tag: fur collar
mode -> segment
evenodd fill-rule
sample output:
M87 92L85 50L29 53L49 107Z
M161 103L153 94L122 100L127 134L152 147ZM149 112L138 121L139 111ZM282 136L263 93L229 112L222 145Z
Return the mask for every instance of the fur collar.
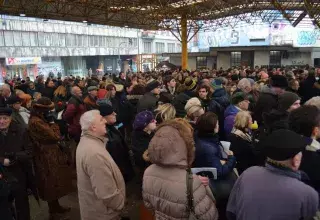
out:
M307 151L311 151L315 152L320 150L320 144L317 140L313 139L311 143L312 144L307 145L306 148Z
M234 129L230 132L233 134L234 134L239 137L249 142L252 142L252 138L251 137L248 133L244 133L244 132L238 129L232 128Z

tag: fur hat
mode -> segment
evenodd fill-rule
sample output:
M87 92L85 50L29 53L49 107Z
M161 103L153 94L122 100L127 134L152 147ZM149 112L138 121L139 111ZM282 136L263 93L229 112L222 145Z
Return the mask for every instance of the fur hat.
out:
M33 106L34 109L38 111L42 111L44 112L53 110L55 106L54 105L54 104L50 99L46 97L43 97L39 99Z
M156 88L160 86L160 83L156 80L152 79L148 81L147 84L146 88L147 92L149 92Z
M136 130L143 130L153 119L154 121L154 117L152 113L153 112L147 111L142 111L137 114L133 123L133 129Z
M282 88L284 89L288 87L288 82L285 76L279 75L273 75L271 78L271 86L274 87Z
M185 106L185 110L188 115L190 115L200 110L201 109L202 109L201 101L197 98L196 97L189 99L186 104Z

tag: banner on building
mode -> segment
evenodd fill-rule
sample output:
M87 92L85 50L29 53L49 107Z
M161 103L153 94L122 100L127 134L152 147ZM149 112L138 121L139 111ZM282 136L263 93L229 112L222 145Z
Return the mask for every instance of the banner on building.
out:
M41 57L16 57L14 58L6 58L6 65L19 65L36 64L41 64Z

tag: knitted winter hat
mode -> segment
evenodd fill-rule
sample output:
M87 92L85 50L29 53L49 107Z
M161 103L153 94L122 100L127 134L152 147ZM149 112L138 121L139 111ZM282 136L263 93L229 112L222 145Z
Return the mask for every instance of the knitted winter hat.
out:
M135 118L133 125L133 129L136 130L143 130L153 119L154 121L154 117L151 111L143 111L139 113L138 113Z
M197 98L195 97L190 99L189 99L186 104L185 107L185 111L186 111L188 115L192 114L200 110L201 109L202 109L201 101Z
M196 88L197 84L197 81L191 77L187 77L185 80L184 85L186 86L187 90L192 91Z
M224 81L220 78L216 78L218 79L214 79L212 82L212 86L215 90L216 89L222 88L223 84L222 86L223 82Z
M301 99L297 94L290 92L285 92L279 96L278 103L278 110L283 111L287 111L290 107L290 106L296 102L296 101Z

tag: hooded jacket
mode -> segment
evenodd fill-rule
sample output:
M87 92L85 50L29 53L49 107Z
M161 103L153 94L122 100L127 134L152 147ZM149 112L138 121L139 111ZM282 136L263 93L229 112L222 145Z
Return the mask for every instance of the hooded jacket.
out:
M240 110L240 109L235 106L235 105L231 105L227 107L224 113L224 118L225 116L224 123L224 129L226 137L228 137L230 134L234 125L235 118L237 114Z
M272 89L272 88L267 85L263 87L262 87L260 95L258 100L255 106L253 113L253 118L259 123L257 124L262 124L263 120L262 116L264 112L269 112L273 109L276 109L278 104L278 96Z
M156 220L187 220L189 216L189 211L187 207L188 202L187 197L187 184L186 179L187 173L186 169L190 166L193 161L194 155L194 146L192 133L187 126L181 123L177 119L162 123L158 129L150 143L148 150L150 160L153 164L146 169L143 179L143 199L146 207L154 210ZM193 193L195 213L198 219L205 220L214 220L218 219L218 214L214 203L212 194L208 187L203 186L198 177L194 176L193 183Z

